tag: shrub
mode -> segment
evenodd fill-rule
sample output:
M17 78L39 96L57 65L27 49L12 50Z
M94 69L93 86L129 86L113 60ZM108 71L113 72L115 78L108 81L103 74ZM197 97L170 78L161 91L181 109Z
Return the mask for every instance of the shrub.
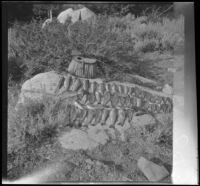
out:
M45 144L49 144L53 145L55 139L62 128L69 123L68 115L69 107L63 102L61 102L44 97L43 102L31 101L31 100L24 105L20 107L16 111L14 108L16 104L12 101L9 102L8 109L8 176L11 178L16 178L33 170L35 166L40 166L40 162L45 160L45 154L50 153L50 149L48 149L48 153L45 149ZM11 88L10 90L10 97L12 97ZM38 153L41 149L43 152ZM16 168L20 169L17 172Z
M161 21L156 23L152 22L147 22L146 25L141 26L141 17L136 18L132 15L124 17L116 16L109 17L105 15L103 16L98 16L96 22L85 22L79 21L71 25L69 23L62 25L55 20L49 25L43 29L41 29L42 21L33 20L28 24L23 24L15 23L9 32L9 44L9 55L13 55L17 54L24 59L24 63L27 68L25 75L27 79L38 73L51 70L55 70L60 72L65 71L72 57L71 53L73 49L78 49L84 56L92 56L98 58L105 58L105 61L112 61L120 68L119 62L125 64L130 62L130 58L134 63L134 59L138 57L139 53L159 51L165 52L166 51L173 51L178 46L183 46L184 36L184 19L181 17L175 20L170 20L164 17Z

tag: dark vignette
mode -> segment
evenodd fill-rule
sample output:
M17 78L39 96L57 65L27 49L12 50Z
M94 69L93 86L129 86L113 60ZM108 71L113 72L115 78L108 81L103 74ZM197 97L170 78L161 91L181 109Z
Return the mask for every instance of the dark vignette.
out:
M1 17L2 24L1 22L2 30L2 51L1 49L2 55L2 178L6 178L7 176L7 78L7 47L7 14L6 9L7 5L6 3L2 3L1 9L2 13L1 11L2 19Z

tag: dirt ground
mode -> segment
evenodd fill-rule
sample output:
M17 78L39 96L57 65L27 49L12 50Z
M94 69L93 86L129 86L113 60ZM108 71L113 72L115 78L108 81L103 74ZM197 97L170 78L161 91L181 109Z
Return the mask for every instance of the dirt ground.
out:
M52 144L45 144L40 148L44 151L46 147L46 161L41 162L40 166L35 168L34 172L36 171L35 177L44 182L53 182L57 181L66 182L132 182L130 183L139 182L149 182L145 175L141 172L137 166L137 161L141 156L159 165L163 165L170 174L159 182L166 183L171 183L172 159L173 159L172 155L173 151L172 144L173 113L167 115L162 115L153 125L151 124L145 126L137 125L139 126L134 125L126 132L126 141L114 140L109 141L106 145L101 145L92 150L77 150L75 151L62 148L58 140L59 135ZM180 96L184 96L184 57L182 54L168 55L167 54L163 55L151 53L144 55L142 60L148 69L153 80L160 80L163 84L167 83L172 86L173 86L173 92ZM169 72L167 68L175 68L177 72ZM63 128L61 131L68 130L67 128ZM40 174L37 174L38 170L41 170ZM48 173L44 174L46 169ZM145 76L149 77L149 73Z

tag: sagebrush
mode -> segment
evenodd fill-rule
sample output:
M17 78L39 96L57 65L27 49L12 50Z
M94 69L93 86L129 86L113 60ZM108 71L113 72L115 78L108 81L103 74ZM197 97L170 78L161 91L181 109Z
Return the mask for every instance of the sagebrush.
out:
M68 65L72 58L71 52L75 49L79 50L83 55L90 56L103 57L108 60L114 61L116 65L118 65L123 62L130 62L131 58L133 63L135 58L141 53L158 51L163 52L168 52L172 51L177 47L183 47L184 41L184 19L182 16L176 19L171 20L163 17L161 22L155 22L148 21L142 25L141 17L136 18L130 15L123 17L111 16L109 17L105 15L103 16L98 16L96 22L83 22L79 21L72 25L69 22L63 25L54 20L49 26L44 29L41 29L42 21L33 20L28 24L15 23L8 33L8 39L9 43L8 54L10 56L18 56L23 59L23 63L26 68L25 78L29 78L38 73L51 70L66 71Z

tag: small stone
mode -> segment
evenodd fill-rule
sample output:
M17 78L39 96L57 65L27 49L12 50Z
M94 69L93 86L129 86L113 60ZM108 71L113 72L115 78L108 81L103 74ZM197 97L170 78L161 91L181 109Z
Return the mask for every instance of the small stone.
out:
M165 84L162 90L164 93L168 94L172 94L173 92L173 90L171 86L167 84Z
M160 166L142 157L140 157L137 164L139 169L141 170L148 179L149 181L156 182L161 180L167 176L169 175L169 173L165 168L164 166Z
M88 164L93 165L94 163L91 159L87 159L84 161Z
M100 161L96 161L96 165L98 166L102 166L103 165Z

